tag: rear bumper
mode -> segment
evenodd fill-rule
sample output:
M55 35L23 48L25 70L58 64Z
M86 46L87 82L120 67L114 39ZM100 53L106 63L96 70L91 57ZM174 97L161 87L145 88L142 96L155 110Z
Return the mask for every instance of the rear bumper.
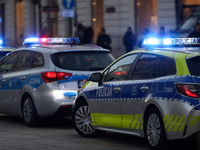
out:
M72 114L72 105L66 105L59 107L59 108L53 116L54 117L62 117L71 116Z
M192 135L198 134L200 131L200 105L199 105L195 107L190 111L190 112L187 119L185 126L185 128L187 128L185 132L185 135L182 136L186 137L190 137Z

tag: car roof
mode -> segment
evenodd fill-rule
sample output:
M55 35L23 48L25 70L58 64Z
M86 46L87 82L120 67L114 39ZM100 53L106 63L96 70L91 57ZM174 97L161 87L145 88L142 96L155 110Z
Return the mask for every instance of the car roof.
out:
M129 53L150 53L154 54L152 53L156 54L167 55L170 53L180 53L190 56L196 56L198 55L199 57L200 53L200 47L187 47L181 46L183 47L146 47L135 49ZM168 53L163 53L166 52Z
M16 48L10 47L0 46L0 51L14 51L15 49Z
M183 47L167 47L163 48L165 47L161 48L154 48L155 50L168 51L178 52L182 53L191 54L196 53L200 53L200 47L187 47L181 46Z
M109 52L109 50L103 48L95 45L89 45L85 44L81 45L73 45L73 46L66 44L68 45L64 44L66 45L51 44L47 45L49 44L44 45L40 44L35 44L31 45L27 45L19 47L17 50L34 50L43 52L47 52L51 51L52 53L54 52L71 51L105 51Z

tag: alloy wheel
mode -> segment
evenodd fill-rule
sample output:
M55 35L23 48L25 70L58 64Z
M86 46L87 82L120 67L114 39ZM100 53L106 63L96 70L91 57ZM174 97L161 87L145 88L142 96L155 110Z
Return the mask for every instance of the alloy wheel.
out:
M89 107L87 106L82 106L78 108L75 114L75 122L77 127L82 133L87 134L92 134L95 130L92 125L90 113Z
M152 146L156 146L159 142L161 134L161 124L158 116L154 113L150 115L148 119L147 126L147 138L149 142Z
M24 107L23 105L23 110L24 118L27 122L30 121L33 113L33 106L32 102L28 97L26 100L25 98Z

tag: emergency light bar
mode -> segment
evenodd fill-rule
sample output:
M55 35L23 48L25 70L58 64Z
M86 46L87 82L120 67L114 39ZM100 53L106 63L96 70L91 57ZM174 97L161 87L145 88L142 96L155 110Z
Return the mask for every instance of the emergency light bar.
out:
M147 38L149 39L144 39L143 44L143 46L168 46L172 45L170 46L175 45L200 45L200 38L161 38L163 39L155 38Z
M80 42L79 38L77 37L73 38L26 38L23 43L23 45L36 44L79 44Z
M4 44L3 43L3 42L0 38L0 45Z

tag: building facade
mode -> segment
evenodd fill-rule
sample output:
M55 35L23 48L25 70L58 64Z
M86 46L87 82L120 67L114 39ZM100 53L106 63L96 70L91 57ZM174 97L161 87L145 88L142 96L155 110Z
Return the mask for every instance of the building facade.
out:
M112 41L111 46L115 55L120 55L124 53L125 48L122 43L123 37L128 27L131 27L137 37L137 41L141 40L143 35L144 29L156 33L158 32L159 27L164 26L167 31L173 30L180 26L176 25L180 22L180 18L177 18L178 11L177 6L200 5L199 0L151 0L147 1L141 0L75 0L75 6L69 9L74 11L74 17L69 18L62 14L62 11L68 9L64 3L70 4L73 0L0 0L0 36L4 41L4 45L9 46L17 46L21 45L25 37L37 37L41 36L56 37L65 37L74 36L77 29L77 25L81 24L85 27L92 27L94 32L93 43L96 44L97 37L102 27L105 28L108 35L110 35Z

